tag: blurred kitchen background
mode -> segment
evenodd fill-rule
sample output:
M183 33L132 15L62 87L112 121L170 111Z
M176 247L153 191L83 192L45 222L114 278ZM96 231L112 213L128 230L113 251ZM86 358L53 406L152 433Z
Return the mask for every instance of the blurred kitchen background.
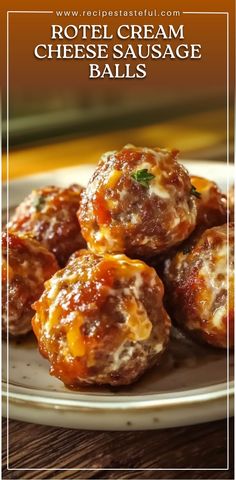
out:
M32 53L38 43L50 43L50 24L57 23L68 25L79 20L64 18L59 19L54 15L11 14L9 19L9 134L10 156L9 168L10 178L81 163L96 163L103 151L117 149L128 143L143 146L175 147L181 151L181 158L187 159L214 160L226 161L226 57L226 15L182 15L177 18L164 17L160 19L129 18L83 19L83 23L108 23L111 29L122 23L162 23L165 27L170 23L177 25L185 23L185 38L181 43L202 43L202 60L147 60L147 78L138 80L88 79L88 61L64 60L37 60ZM6 149L6 76L3 80L3 149ZM190 10L189 1L168 1L168 10L175 9ZM234 83L233 74L234 51L230 49L230 103L232 104ZM229 143L231 160L233 153L233 117L230 113ZM36 0L34 8L54 9L55 3ZM231 0L225 0L224 10L232 10L233 6ZM206 2L199 0L197 10L206 9ZM100 8L112 8L107 1L102 0ZM6 178L6 155L3 159L3 178ZM137 8L137 2L130 0L129 8ZM22 0L21 10L27 9L28 2ZM223 2L215 1L214 10L221 6ZM149 0L147 7L152 9L155 3ZM63 2L57 2L57 9L63 8ZM180 40L169 40L174 47ZM134 66L141 61L131 61ZM233 28L230 32L233 40ZM66 9L71 8L67 2ZM83 42L78 38L77 43Z

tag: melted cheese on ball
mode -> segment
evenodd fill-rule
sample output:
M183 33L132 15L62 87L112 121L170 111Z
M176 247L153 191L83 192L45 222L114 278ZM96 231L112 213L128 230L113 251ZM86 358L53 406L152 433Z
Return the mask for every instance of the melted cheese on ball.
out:
M126 323L130 331L129 335L131 340L138 341L143 341L148 339L151 333L152 329L152 324L148 317L147 313L142 303L133 297L127 298L123 300L124 309L126 313L127 318Z
M158 166L159 165L153 165L148 162L143 162L138 165L137 171L138 170L147 169L149 173L153 174L154 178L149 182L148 191L150 195L153 194L158 196L161 198L165 199L170 198L170 194L166 188L165 189L162 183L163 173ZM157 159L159 158L157 155Z
M84 320L81 314L77 313L76 316L75 321L74 319L72 326L71 324L67 332L67 340L70 353L75 357L81 357L86 354L86 349L84 340L81 334L80 328L83 323Z

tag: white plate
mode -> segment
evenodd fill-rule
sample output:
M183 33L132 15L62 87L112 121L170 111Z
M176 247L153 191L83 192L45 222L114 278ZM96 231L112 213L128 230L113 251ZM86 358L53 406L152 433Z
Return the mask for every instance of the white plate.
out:
M175 331L169 347L161 366L150 371L138 382L131 386L117 389L102 388L88 388L77 392L66 389L60 381L48 374L48 362L39 355L33 334L20 342L10 341L8 351L9 382L7 386L7 344L3 344L4 367L3 372L3 411L6 416L8 397L9 416L14 419L49 425L84 429L107 430L153 429L187 425L220 419L233 412L233 383L230 379L230 372L233 359L225 352L200 346L186 339ZM94 165L87 165L62 169L17 179L9 183L9 206L12 207L18 204L33 188L51 184L66 185L77 182L85 185L94 169ZM192 174L204 176L216 181L226 191L227 177L233 179L233 166L221 163L189 161L184 163ZM6 206L6 186L3 186L3 206Z

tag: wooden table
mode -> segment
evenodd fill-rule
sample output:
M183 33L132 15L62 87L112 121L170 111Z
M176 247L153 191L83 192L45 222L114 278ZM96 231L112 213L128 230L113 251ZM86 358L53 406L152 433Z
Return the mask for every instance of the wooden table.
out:
M157 431L141 432L91 432L54 428L15 421L9 421L10 450L9 467L14 468L44 468L58 469L51 471L8 471L4 468L3 479L40 479L99 478L124 479L128 478L163 479L185 478L208 479L233 478L233 471L134 471L126 469L142 468L176 468L180 469L193 468L205 469L210 468L224 468L226 464L226 422L222 421L196 426ZM124 144L132 142L139 145L170 145L182 149L184 158L225 159L225 140L222 123L225 114L223 110L218 112L205 112L201 118L197 115L182 120L179 118L170 122L100 135L75 140L54 143L10 152L10 162L9 167L10 179L24 175L81 163L95 163L102 152L119 148ZM80 468L95 468L91 471L59 471L59 469ZM6 448L6 424L5 419L3 423L4 445ZM3 160L3 175L6 179L6 156ZM4 460L6 463L6 451ZM113 469L125 469L121 471Z
M229 471L205 470L186 471L182 470L165 471L154 471L148 470L134 471L130 469L148 469L163 468L184 469L188 468L209 469L225 468L226 462L226 420L194 426L153 431L127 432L106 432L84 431L56 428L13 421L9 421L9 467L15 469L20 468L24 470L6 471L6 451L4 451L4 462L3 479L124 479L234 479L232 467ZM233 450L232 434L233 420L230 421L231 440L230 463L233 464ZM6 419L3 424L4 447L6 447ZM50 470L28 471L23 468L47 469L56 469ZM96 470L81 471L77 470L69 471L69 469L76 469L80 468ZM62 468L66 470L58 471Z

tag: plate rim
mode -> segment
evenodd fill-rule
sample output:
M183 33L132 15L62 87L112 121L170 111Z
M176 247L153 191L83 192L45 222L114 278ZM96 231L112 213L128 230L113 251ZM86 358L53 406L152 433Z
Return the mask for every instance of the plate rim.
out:
M155 398L159 394L150 394L146 396L139 395L140 399L135 396L120 397L116 396L105 397L101 396L101 401L90 400L86 397L91 397L89 394L85 395L78 395L78 399L70 399L54 397L53 395L48 396L43 396L39 394L21 393L13 392L3 388L7 383L3 382L2 387L2 391L3 397L17 403L27 403L32 405L45 406L55 408L65 409L72 408L78 410L84 409L92 411L100 411L105 409L110 411L115 410L120 410L124 411L149 409L158 408L168 408L180 406L211 402L215 400L220 400L233 397L234 391L234 382L232 379L227 386L227 382L197 389L186 391L183 397L183 391L175 392L174 398L167 398L163 392L163 398ZM20 387L23 391L25 387ZM167 395L171 395L170 391Z

